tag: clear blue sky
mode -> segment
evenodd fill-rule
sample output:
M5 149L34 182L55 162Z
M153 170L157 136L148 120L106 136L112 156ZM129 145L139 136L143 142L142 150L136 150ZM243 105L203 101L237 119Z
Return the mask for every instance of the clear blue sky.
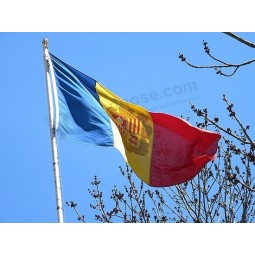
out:
M152 111L164 112L178 116L191 116L190 122L195 125L196 117L190 110L189 101L202 108L208 107L211 116L218 116L222 121L226 118L225 107L222 101L222 95L226 94L230 101L234 103L242 121L248 124L252 124L251 112L254 107L254 85L251 79L255 66L248 66L238 71L236 75L231 78L226 78L215 75L214 70L196 70L188 67L178 59L178 53L184 53L189 60L196 64L211 64L212 62L203 52L202 41L207 40L213 53L229 62L241 62L254 57L254 51L221 33L0 33L1 74L0 78L1 90L0 98L1 120L1 145L0 196L0 222L56 222L55 199L48 118L47 100L42 47L41 43L44 37L49 38L49 48L50 52L79 70L94 78L106 87L124 99L137 103ZM122 156L116 149L83 145L59 138L59 152L64 202L72 200L77 202L81 213L85 214L86 218L89 222L94 222L94 211L88 206L93 201L88 193L87 189L92 188L91 183L95 174L102 180L102 189L108 197L112 187L122 185L123 181L117 166L126 166ZM76 214L68 207L64 206L65 222L76 222ZM243 37L254 41L254 34L242 33Z

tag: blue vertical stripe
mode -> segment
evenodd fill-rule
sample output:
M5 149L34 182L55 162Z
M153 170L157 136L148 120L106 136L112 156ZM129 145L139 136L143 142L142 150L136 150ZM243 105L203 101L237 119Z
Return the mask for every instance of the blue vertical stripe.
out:
M59 119L60 119L58 132L65 137L75 141L90 144L105 146L113 146L113 136L109 117L99 102L99 98L96 92L95 85L96 87L96 81L70 66L51 54L50 55L53 64L53 68L55 72L57 86L58 88L58 93L60 113Z

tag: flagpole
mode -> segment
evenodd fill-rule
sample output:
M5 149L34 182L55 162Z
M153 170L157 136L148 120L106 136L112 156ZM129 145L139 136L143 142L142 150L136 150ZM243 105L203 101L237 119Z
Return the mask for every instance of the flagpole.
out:
M61 189L60 174L58 156L57 142L56 135L56 123L54 120L54 107L53 102L52 87L56 85L51 82L56 79L53 78L54 74L49 71L53 69L51 68L50 67L51 63L48 50L48 39L44 37L43 42L44 61L45 67L45 72L47 89L48 103L49 116L50 132L52 151L53 168L54 172L54 180L55 186L56 200L57 210L58 222L60 223L64 223L63 207Z

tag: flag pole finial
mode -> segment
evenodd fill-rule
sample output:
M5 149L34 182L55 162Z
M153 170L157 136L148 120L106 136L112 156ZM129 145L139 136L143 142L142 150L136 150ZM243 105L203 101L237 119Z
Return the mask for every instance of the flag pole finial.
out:
M43 47L46 48L48 48L48 38L44 38L42 44L43 42Z

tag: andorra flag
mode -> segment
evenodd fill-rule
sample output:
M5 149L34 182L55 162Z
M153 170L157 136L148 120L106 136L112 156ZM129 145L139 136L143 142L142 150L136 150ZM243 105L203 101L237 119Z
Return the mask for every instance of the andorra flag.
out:
M113 146L118 149L124 158L139 178L150 186L161 187L176 185L190 180L197 175L202 168L211 160L214 159L220 135L216 133L194 127L184 120L167 114L150 112L140 106L125 101L104 87L97 81L84 74L50 54L50 58L53 65L58 92L59 116L59 123L58 132L68 138L86 144L92 144L100 146Z

